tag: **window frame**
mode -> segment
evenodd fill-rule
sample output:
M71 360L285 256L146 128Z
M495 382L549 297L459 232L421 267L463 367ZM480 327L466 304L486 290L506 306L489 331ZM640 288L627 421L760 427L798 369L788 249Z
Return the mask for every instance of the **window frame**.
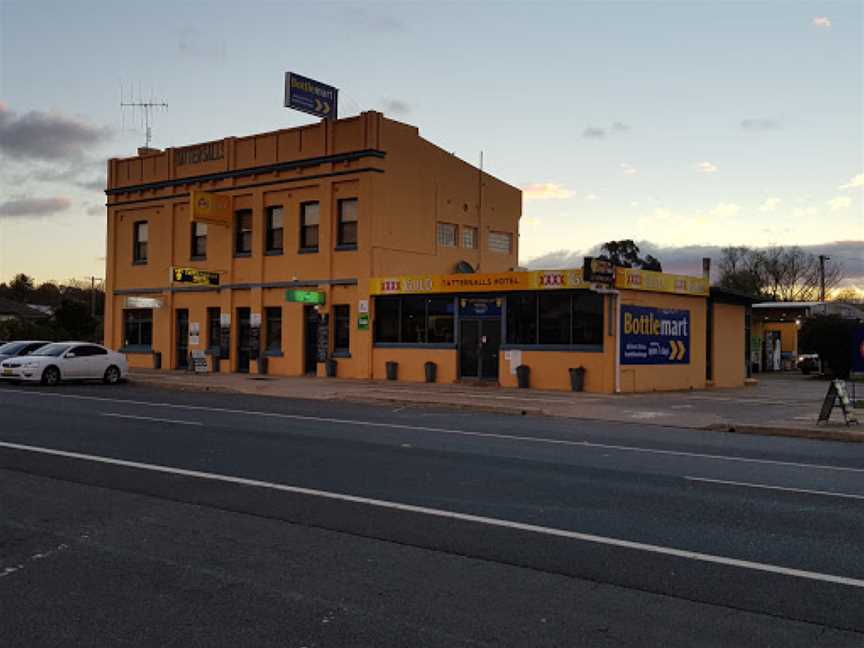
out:
M208 307L206 311L207 323L207 334L206 349L209 351L216 351L221 349L221 307ZM216 336L214 340L213 331L214 321L216 326Z
M337 237L335 249L339 251L355 250L358 249L359 239L359 200L355 197L350 197L337 200ZM353 221L347 221L343 220L343 206L349 203L353 203L355 212ZM350 225L353 225L354 233L354 241L345 241L345 228Z
M461 227L461 247L465 249L477 249L478 245L479 230L477 227L465 225ZM472 236L472 243L470 246L465 244L466 239L465 235L470 233Z
M140 220L133 223L133 238L132 261L134 265L144 265L148 263L149 255L149 221L145 220ZM141 226L145 227L145 240L141 242ZM143 244L143 253L141 252Z
M253 218L253 209L239 209L234 211L234 236L233 247L234 257L252 257L254 227ZM241 240L246 240L244 235L248 233L248 250L241 249ZM241 228L241 219L248 216L249 222L248 229Z
M190 244L190 260L206 260L207 256L207 242L209 231L207 223L193 222L191 223ZM197 245L202 238L204 242L203 254L198 254ZM203 235L197 233L197 229L199 225L205 228Z
M283 205L274 205L266 208L265 217L265 254L270 255L280 255L284 254L285 232L285 211ZM277 210L279 211L282 219L281 225L277 228L273 227L273 218ZM278 247L274 244L274 235L278 230L280 241Z
M379 296L375 297L373 328L373 346L381 348L422 348L453 349L458 348L457 326L458 296L449 294L437 294L435 295L399 295ZM453 305L452 326L452 342L428 342L429 336L429 303L430 299L451 300ZM403 332L404 310L404 302L408 299L423 299L423 320L422 324L423 342L405 342ZM397 305L396 312L396 340L384 341L380 340L380 305L383 302Z
M457 224L440 221L436 223L436 247L441 248L457 248L459 241L459 228ZM453 241L451 245L442 241L442 232L445 232L444 228L452 228Z
M264 322L265 326L264 337L264 355L271 356L283 356L282 340L283 334L283 310L281 306L270 306L264 308ZM276 345L272 344L273 324L274 320L278 321L278 335L276 338ZM275 313L278 317L273 317Z
M152 353L154 312L153 309L123 309L122 321L123 325L123 351L134 353ZM131 344L126 344L130 337L128 327L130 323L134 325L137 330L135 337L135 341ZM149 343L141 342L146 338L142 334L145 323L149 328Z
M351 357L350 351L351 325L351 309L349 304L334 304L332 316L333 324L333 357ZM338 345L343 333L346 344L343 346Z
M576 352L603 352L605 344L605 299L603 295L589 290L578 289L562 291L549 291L514 292L505 294L505 330L501 346L501 350L571 351ZM566 344L548 343L541 343L541 317L540 296L546 294L567 295L569 299L569 318L568 337L570 342ZM523 296L534 296L534 342L512 342L510 325L511 311L511 298ZM599 343L574 342L574 335L577 317L574 309L580 297L591 296L595 299L599 299L597 311L594 315L599 315L599 323L597 327L599 334Z
M490 231L487 236L487 251L498 254L513 254L514 244L513 234L509 232L497 231ZM495 236L507 237L508 243L508 248L506 251L492 246L492 241Z
M299 206L299 239L298 243L299 253L317 253L320 248L320 224L321 216L320 201L302 201ZM317 206L317 222L313 225L306 225L306 209L313 205ZM307 231L314 229L315 235L315 245L307 245Z

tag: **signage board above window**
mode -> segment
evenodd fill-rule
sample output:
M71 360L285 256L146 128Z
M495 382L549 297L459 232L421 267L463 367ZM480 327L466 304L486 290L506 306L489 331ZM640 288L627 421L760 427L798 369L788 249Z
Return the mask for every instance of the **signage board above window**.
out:
M308 304L321 305L325 304L325 293L318 291L299 290L295 289L288 289L285 294L285 298L287 302L291 302Z

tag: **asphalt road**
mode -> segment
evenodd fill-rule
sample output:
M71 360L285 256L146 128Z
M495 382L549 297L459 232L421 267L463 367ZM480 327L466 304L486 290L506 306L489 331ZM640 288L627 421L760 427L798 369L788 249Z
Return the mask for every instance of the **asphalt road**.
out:
M410 407L387 408L222 394L178 393L132 386L64 386L54 390L2 385L0 435L0 631L16 645L251 645L326 646L580 645L864 646L864 449L863 445L730 435L632 425L444 411Z

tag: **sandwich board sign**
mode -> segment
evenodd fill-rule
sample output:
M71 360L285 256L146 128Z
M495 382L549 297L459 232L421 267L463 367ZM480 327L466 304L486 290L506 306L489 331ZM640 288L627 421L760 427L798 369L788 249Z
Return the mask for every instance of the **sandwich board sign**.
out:
M844 417L844 421L847 426L853 423L859 423L852 412L852 404L848 394L846 384L844 380L834 379L829 385L828 391L823 402L817 422L828 421L834 407L839 404Z
M338 105L338 89L334 87L292 72L285 72L285 95L284 106L290 108L320 117L324 119L337 119Z

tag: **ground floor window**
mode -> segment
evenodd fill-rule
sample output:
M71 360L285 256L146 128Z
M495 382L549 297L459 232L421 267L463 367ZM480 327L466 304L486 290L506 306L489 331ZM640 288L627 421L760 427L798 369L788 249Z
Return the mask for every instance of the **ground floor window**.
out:
M221 343L221 312L219 307L211 307L207 309L207 345L208 349L215 350L219 348Z
M265 310L265 350L269 353L281 353L282 349L282 307L267 307Z
M423 344L453 344L455 340L454 325L455 299L451 297L399 296L377 298L375 304L375 317L374 334L376 343Z
M507 296L507 331L506 342L511 345L590 346L603 348L603 296L590 291L570 291L566 292L528 293Z
M124 348L134 351L141 351L150 352L152 345L153 313L152 309L128 309L123 311L123 330Z
M351 326L350 313L350 305L334 305L333 310L334 350L334 354L348 354L350 347L350 330Z

